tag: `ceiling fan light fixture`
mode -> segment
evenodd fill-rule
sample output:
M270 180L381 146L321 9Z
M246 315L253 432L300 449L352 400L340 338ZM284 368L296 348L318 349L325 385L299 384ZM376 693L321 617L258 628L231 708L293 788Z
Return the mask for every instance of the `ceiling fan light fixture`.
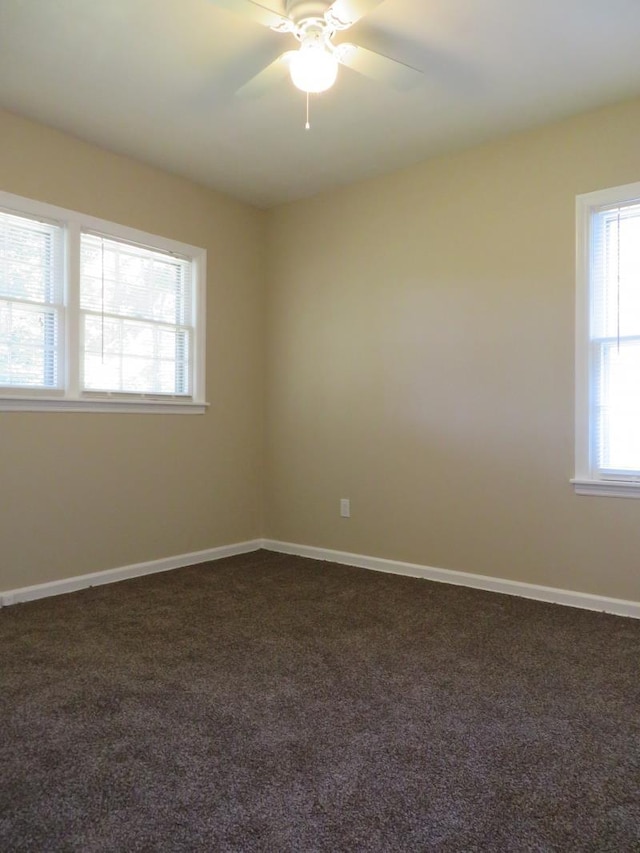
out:
M290 63L290 73L292 81L297 88L306 93L313 94L324 92L333 86L337 78L339 61L325 46L321 40L313 38L303 42L299 50L293 56Z

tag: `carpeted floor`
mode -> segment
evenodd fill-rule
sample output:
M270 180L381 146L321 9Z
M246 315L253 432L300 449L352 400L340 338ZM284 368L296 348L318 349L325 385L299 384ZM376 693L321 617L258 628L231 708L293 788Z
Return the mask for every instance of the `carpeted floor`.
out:
M455 587L264 552L2 609L0 618L0 851L17 851L332 851L640 851L640 622Z

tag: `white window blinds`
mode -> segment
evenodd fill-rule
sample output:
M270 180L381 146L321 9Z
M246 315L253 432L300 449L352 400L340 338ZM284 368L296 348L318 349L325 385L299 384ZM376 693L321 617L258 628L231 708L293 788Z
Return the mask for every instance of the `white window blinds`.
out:
M84 392L123 393L187 397L192 395L194 324L193 278L191 260L88 232L81 234L80 329L82 343L81 386Z
M640 200L621 205L608 206L593 210L591 216L590 301L590 437L592 470L601 476L619 479L640 477Z
M63 331L63 229L55 223L37 220L0 211L0 385L18 388L55 389L61 386Z

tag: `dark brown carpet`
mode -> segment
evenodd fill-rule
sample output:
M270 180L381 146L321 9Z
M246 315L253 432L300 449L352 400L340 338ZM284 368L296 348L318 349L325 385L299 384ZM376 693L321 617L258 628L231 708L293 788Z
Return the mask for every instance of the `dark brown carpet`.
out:
M640 851L640 622L270 553L258 553L4 609L0 613L0 851L12 851L460 851Z

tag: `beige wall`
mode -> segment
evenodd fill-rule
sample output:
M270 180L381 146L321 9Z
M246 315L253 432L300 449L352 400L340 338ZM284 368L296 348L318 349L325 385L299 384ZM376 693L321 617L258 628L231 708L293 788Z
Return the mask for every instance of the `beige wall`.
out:
M266 535L277 539L639 601L640 501L575 496L568 481L573 472L574 206L576 194L640 179L640 102L636 101L583 116L271 211L268 224L271 275L268 315ZM339 518L340 497L352 498L352 519Z
M203 247L208 251L208 310L207 397L212 407L204 416L31 413L0 413L0 591L255 538L261 529L264 214L214 192L5 113L0 113L0 188Z
M637 600L640 501L575 496L568 482L573 470L574 196L579 193L640 179L640 102L631 102L264 213L198 186L5 113L0 113L0 188L201 246L209 250L207 396L212 405L206 416L0 413L0 589L7 589L231 543L259 536ZM352 498L352 519L339 518L340 497ZM267 343L266 387L263 381L265 335ZM266 394L267 429L261 417Z

